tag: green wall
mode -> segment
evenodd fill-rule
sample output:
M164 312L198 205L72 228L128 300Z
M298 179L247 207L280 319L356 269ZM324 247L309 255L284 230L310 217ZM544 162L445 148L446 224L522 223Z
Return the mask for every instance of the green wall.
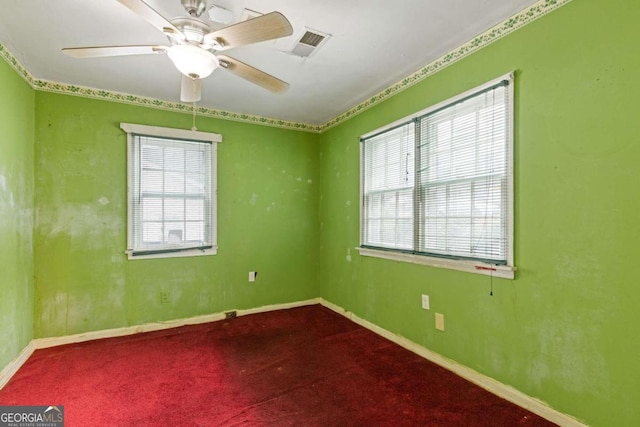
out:
M593 426L640 426L640 368L640 340L636 331L640 321L640 288L635 264L640 233L640 106L640 58L637 48L640 8L635 0L576 0L430 77L415 86L322 135L320 152L321 296L370 321L536 398ZM518 270L515 281L493 279L493 297L490 277L360 256L354 249L359 243L358 197L359 151L358 136L511 71L516 70L515 167L515 259ZM444 313L446 333L434 330L434 312ZM422 293L431 295L431 311L420 309Z
M34 159L34 91L4 61L0 61L0 270L0 371L27 346L33 337L33 258L32 251Z
M640 425L636 404L640 399L640 343L634 330L640 322L640 290L634 266L636 241L640 240L640 194L637 189L640 179L639 56L635 51L640 11L634 0L576 0L321 135L198 117L199 130L222 133L224 140L218 150L218 256L128 261L123 252L126 245L126 144L120 121L190 129L190 115L33 90L0 60L0 219L0 368L5 366L35 337L56 336L302 300L320 296L374 323L534 397L593 426ZM511 71L516 70L515 227L517 278L510 280L358 256L359 149L358 136ZM445 314L446 333L434 329L434 312ZM431 311L420 309L420 294L431 295ZM257 283L247 283L247 271L259 271ZM169 304L160 304L160 292L169 293Z
M126 135L118 126L122 122L189 129L193 125L190 115L52 93L36 92L35 193L37 220L34 235L36 291L35 314L35 337L57 336L207 314L232 309L252 308L270 304L300 301L319 295L316 267L318 248L318 135L301 132L198 117L198 130L221 133L224 141L218 146L218 256L127 261L124 251L126 246ZM256 283L248 283L248 271L259 271ZM161 305L160 292L169 293L169 303Z

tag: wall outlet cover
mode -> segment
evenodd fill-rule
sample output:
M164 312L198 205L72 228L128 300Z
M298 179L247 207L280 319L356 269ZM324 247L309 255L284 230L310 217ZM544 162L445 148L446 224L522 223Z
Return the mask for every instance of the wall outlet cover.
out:
M160 300L161 304L168 304L169 302L169 293L167 292L160 292Z
M444 319L444 315L440 313L436 313L435 316L435 327L437 330L444 331L445 329Z

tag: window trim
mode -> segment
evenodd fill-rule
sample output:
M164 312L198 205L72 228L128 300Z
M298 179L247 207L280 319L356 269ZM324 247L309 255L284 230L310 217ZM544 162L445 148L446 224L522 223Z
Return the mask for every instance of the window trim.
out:
M120 123L120 128L127 133L127 248L125 252L129 260L187 257L217 255L217 241L217 143L222 142L222 135L213 133L198 131L125 123ZM211 143L211 234L212 246L205 248L196 248L172 251L161 250L151 253L135 254L133 247L133 214L130 200L132 164L129 155L135 134L147 136L205 142Z
M508 201L508 232L507 265L497 265L477 260L451 259L446 257L439 257L403 252L399 250L374 248L362 246L363 236L360 236L361 245L356 248L362 256L426 265L514 280L516 268L514 264L514 129L514 112L515 108L514 91L514 72L512 71L490 81L388 124L360 136L359 141L373 137L455 103L497 85L503 81L508 80L507 90L509 106L508 117L509 125L507 131L508 142L507 147L508 164L506 172L508 177L507 189ZM361 231L364 217L364 180L360 177L360 203L359 209L360 225ZM360 176L363 177L363 144L359 144L360 152Z

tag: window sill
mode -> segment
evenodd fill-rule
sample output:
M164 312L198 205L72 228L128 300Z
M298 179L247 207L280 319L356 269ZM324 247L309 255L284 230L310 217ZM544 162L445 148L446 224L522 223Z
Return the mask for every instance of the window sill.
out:
M356 248L362 256L381 258L395 261L426 265L439 268L443 268L472 273L513 280L515 276L516 267L489 264L480 262L463 260L456 260L403 253L358 247Z
M190 257L201 256L208 256L217 254L217 246L212 248L204 249L194 249L181 251L171 252L157 253L153 253L141 255L133 255L133 250L126 250L125 253L129 260L149 259L170 258Z

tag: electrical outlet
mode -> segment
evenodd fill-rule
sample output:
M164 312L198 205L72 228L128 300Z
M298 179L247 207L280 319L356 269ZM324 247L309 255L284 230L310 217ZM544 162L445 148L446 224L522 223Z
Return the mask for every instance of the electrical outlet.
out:
M225 318L227 319L231 319L237 317L237 312L235 311L228 311L230 312L225 312Z
M256 281L257 273L258 272L252 271L250 272L249 273L249 282L254 282Z
M426 310L429 310L430 308L430 304L429 295L422 294L422 308Z
M440 313L436 313L435 316L435 327L436 329L441 331L445 331L444 316L444 315Z
M169 302L169 294L170 293L161 291L160 294L160 300L161 304L168 304Z

